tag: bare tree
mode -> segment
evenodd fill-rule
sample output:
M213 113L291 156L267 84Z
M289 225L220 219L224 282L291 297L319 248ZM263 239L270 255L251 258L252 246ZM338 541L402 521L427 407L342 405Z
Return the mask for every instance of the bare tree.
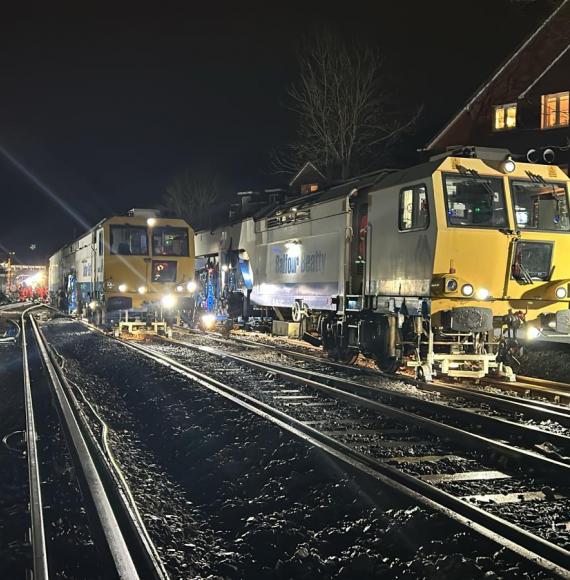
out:
M175 176L167 187L163 199L163 205L167 212L183 218L195 228L210 225L212 215L224 198L225 190L220 177L216 172L208 168L201 167L194 170L188 169Z
M300 76L298 81L289 88L290 108L297 113L299 126L296 140L291 145L287 151L274 156L274 168L278 171L287 172L296 170L307 161L312 161L330 178L348 178L356 171L364 170L376 151L392 142L413 126L421 111L409 114L407 120L402 120L402 113L396 110L393 97L394 89L389 88L381 57L375 50L363 46L349 45L327 32L318 37L314 44L307 46L300 56Z

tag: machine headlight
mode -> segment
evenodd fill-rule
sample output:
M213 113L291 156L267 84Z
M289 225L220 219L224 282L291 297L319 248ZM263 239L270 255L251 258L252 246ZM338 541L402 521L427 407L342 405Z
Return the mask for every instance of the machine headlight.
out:
M153 227L155 226L157 221L156 218L152 217L151 217L147 219L147 224L149 227Z
M176 304L177 300L176 296L175 296L171 294L167 294L162 297L161 302L161 303L163 307L168 309L173 308Z
M458 283L456 279L452 278L451 278L447 280L446 285L446 291L449 292L455 292L458 288Z
M563 287L558 287L556 290L556 296L558 299L562 299L566 298L567 294L567 290Z
M192 293L196 291L197 285L195 281L189 281L187 284L187 288L188 292Z
M125 284L120 284L118 287L119 291L123 293L127 291L127 285Z
M478 300L486 300L489 296L489 292L486 288L480 288L476 291L475 295Z
M205 328L212 328L214 325L216 321L216 317L214 314L210 313L205 313L207 314L202 315L201 320L202 323Z
M474 291L474 289L472 285L470 284L464 284L461 289L462 294L465 296L472 296Z
M183 287L182 285L178 285L176 288L177 293L178 292L182 292L184 288Z
M147 288L144 286L140 286L138 289L138 293L141 294L145 294L147 292Z

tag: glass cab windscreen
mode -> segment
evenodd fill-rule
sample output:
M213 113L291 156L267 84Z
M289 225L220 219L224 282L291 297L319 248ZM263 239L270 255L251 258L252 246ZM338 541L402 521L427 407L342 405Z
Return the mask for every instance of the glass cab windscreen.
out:
M570 231L570 221L568 211L567 193L564 185L544 182L540 183L528 181L512 181L511 185L517 228L531 229L551 231Z
M148 255L148 244L147 231L145 227L123 226L110 226L110 250L111 254L124 255Z
M162 227L164 228L154 228L152 232L153 248L153 255L158 256L178 256L183 257L189 255L188 230L184 228Z
M448 176L444 178L447 209L447 218L449 226L457 226L481 228L500 228L505 227L507 223L504 199L504 192L502 180L493 178L483 178L458 175Z

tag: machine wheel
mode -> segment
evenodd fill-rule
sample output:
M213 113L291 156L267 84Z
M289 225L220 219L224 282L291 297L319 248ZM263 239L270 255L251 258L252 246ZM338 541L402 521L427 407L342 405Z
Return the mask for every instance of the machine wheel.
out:
M354 364L356 362L359 353L348 349L342 349L337 347L336 351L334 353L332 358L337 361L343 364L350 365Z
M421 365L416 368L416 379L423 382L430 382L432 379L432 371L428 365Z
M383 372L388 374L392 374L396 372L400 368L401 364L401 359L397 357L384 357L380 359L376 358L375 363L379 370Z
M498 356L497 359L513 369L515 372L519 369L521 364L520 359L523 354L523 347L515 338L509 338L502 341L499 346Z
M233 322L230 320L226 320L228 321L225 321L220 330L221 335L227 340L230 336L231 331L233 327Z

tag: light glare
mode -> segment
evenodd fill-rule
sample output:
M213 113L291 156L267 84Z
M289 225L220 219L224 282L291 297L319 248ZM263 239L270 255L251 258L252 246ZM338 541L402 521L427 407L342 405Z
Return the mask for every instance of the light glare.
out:
M171 294L167 294L162 297L161 302L163 307L168 309L173 308L176 304L177 300L175 296Z

